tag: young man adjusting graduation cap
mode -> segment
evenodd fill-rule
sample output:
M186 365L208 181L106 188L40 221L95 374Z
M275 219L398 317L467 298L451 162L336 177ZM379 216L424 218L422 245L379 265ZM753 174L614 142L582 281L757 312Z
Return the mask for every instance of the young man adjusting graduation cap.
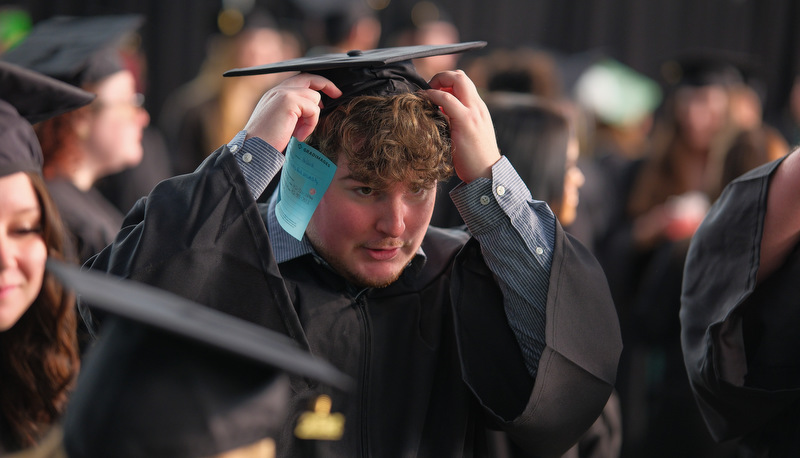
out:
M353 396L296 377L292 379L291 414L276 441L280 457L302 455L293 423L319 394L330 395L333 409L347 418L342 438L316 444L323 456L487 456L508 440L521 449L540 456L559 455L569 448L597 417L611 392L621 347L618 323L602 270L587 251L563 231L548 207L534 198L497 148L491 118L473 83L460 71L439 73L427 83L416 74L410 59L479 48L486 43L396 48L320 56L230 72L239 75L300 70L264 95L243 131L216 152L194 173L162 182L130 214L115 242L94 259L91 267L149 283L281 332L357 381ZM455 171L464 183L450 193L469 229L440 229L429 226L437 184ZM255 201L282 167L280 190L264 205Z

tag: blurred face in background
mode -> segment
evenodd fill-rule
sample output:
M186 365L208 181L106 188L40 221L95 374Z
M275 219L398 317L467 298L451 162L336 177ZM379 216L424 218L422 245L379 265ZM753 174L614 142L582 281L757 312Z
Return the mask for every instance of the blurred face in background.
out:
M459 34L457 29L452 23L441 21L426 23L417 31L414 44L419 45L442 45L456 43L459 41ZM424 58L414 60L414 64L418 72L424 79L428 80L438 73L443 71L454 70L457 66L459 56L456 54L447 54L443 55Z
M98 96L90 106L91 112L79 127L79 137L82 141L85 150L95 165L99 176L108 175L139 164L142 158L142 134L150 119L148 114L142 106L143 97L137 93L133 74L129 71L124 70L115 73L102 80L91 89Z
M697 87L682 87L676 94L675 114L682 138L689 147L696 150L704 150L709 148L716 135L725 125L728 114L729 99L726 89L721 86L708 85Z
M284 38L279 31L269 28L253 28L242 32L235 40L234 49L235 54L232 68L242 68L267 64L300 56L285 56ZM266 74L245 78L230 78L238 84L244 84L253 86L254 90L268 90L287 76L282 74Z
M578 166L579 150L579 142L575 135L571 135L568 144L567 149L566 168L564 182L564 189L560 207L557 216L562 225L568 226L575 220L577 208L579 201L579 191L586 179Z
M25 173L20 172L0 177L0 332L6 331L12 327L32 304L41 290L47 256L47 249L42 233L42 216L39 201L29 178Z

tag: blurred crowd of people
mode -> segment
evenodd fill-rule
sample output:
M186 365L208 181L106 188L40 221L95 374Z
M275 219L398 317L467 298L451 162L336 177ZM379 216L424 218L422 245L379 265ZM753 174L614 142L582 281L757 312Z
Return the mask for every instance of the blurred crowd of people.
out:
M496 48L490 43L484 52L460 60L454 55L423 58L414 64L426 80L442 70L464 69L490 108L500 150L528 185L534 198L547 202L565 229L590 248L604 269L618 313L624 345L615 391L602 415L568 456L605 457L741 457L736 441L718 443L713 440L697 406L684 365L679 317L685 261L693 235L727 184L751 169L786 156L800 141L800 78L786 97L786 110L767 114L748 59L725 52L700 49L665 57L661 79L651 78L606 54L583 55L578 76L567 79L565 62L573 56L537 47ZM246 13L235 31L209 37L206 59L196 77L172 93L163 107L154 126L143 106L147 65L135 35L145 17L77 18L75 25L53 20L34 26L28 38L0 55L0 60L21 65L74 85L96 95L90 104L34 125L43 154L42 174L70 238L63 257L81 265L110 243L121 227L124 215L162 179L194 171L212 151L231 140L244 126L263 93L287 77L283 74L223 79L223 71L324 53L372 49L383 43L393 46L458 43L460 33L445 12L410 29L387 35L373 10L338 11L316 20L318 37L308 37L305 30L287 30L264 10ZM5 413L7 408L23 408L2 395L0 428L13 423L13 434L0 436L0 450L32 445L40 439L41 424ZM461 181L456 177L441 185L431 225L449 227L465 224L446 194ZM31 414L40 422L55 421L63 404L63 391L55 391L54 401L36 408L49 414ZM95 30L87 44L85 34L69 34L69 26ZM277 186L273 182L262 196L267 198ZM4 354L15 348L0 340ZM0 328L1 338L14 325Z
M715 200L730 181L756 167L783 157L791 151L792 123L784 113L783 124L770 124L764 115L761 96L748 78L752 59L720 50L696 49L664 60L662 81L653 80L607 55L579 56L584 62L572 86L564 74L563 56L552 50L523 47L497 50L467 63L464 70L487 92L501 149L527 180L535 194L549 203L567 229L593 250L606 272L622 326L624 347L616 384L619 405L621 442L618 456L683 456L728 457L741 456L737 444L730 441L719 445L712 439L697 406L687 377L681 346L680 312L684 263L691 238ZM558 146L550 144L550 136L560 129L541 127L519 107L520 102L543 104L568 120L570 135L564 134ZM433 218L437 224L458 224L457 215L442 201ZM493 100L513 100L516 110L498 106ZM578 162L563 157L573 148L580 151ZM572 202L578 207L564 215L564 205Z

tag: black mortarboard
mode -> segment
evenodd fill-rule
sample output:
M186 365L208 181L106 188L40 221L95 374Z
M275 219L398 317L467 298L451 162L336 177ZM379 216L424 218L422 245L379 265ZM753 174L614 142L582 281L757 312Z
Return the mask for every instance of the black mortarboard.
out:
M285 419L289 396L288 373L304 376L334 387L349 389L351 380L325 361L317 359L297 347L289 338L262 327L146 285L81 269L48 259L47 269L96 308L112 314L105 322L102 334L85 358L78 381L63 418L64 444L70 457L116 456L181 457L209 456L246 446L268 437L276 437Z
M135 30L143 23L143 17L139 15L112 15L87 17L57 16L36 24L27 37L20 44L3 54L2 59L45 74L77 86L98 82L105 77L125 68L116 48L124 35Z
M42 156L40 145L30 124L36 123L90 103L95 96L78 88L41 74L0 60L0 176L23 171L41 172Z
M364 51L358 50L307 57L247 68L228 70L223 76L242 76L295 71L318 74L332 81L344 93L340 98L332 99L322 94L323 114L353 97L364 95L388 95L413 92L429 88L427 82L417 74L412 62L413 59L463 52L484 47L487 42L477 41L444 45L426 45L373 49Z

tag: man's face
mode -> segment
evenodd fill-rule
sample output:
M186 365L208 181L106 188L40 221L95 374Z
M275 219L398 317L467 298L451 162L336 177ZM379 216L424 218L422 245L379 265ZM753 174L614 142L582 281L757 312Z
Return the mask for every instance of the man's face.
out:
M390 183L383 189L376 189L352 178L346 157L340 156L335 175L330 186L320 202L305 232L317 252L339 273L354 284L371 287L384 287L395 281L415 254L423 239L432 215L436 191L436 186L429 189L413 189L405 183Z

